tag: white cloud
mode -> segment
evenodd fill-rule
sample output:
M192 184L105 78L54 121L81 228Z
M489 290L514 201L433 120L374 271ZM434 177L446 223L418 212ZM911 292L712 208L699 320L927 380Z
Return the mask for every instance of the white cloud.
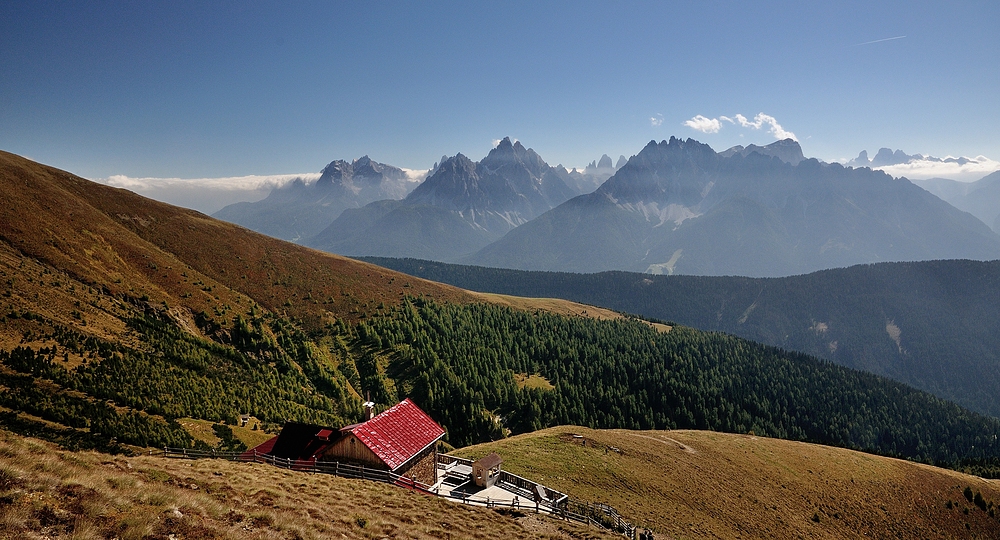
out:
M650 123L652 127L657 127L663 124L663 115L658 113L656 116L650 117Z
M758 113L753 120L749 120L741 114L737 114L733 117L723 116L716 118L709 118L702 115L697 115L682 124L703 133L717 133L723 128L722 121L745 128L757 130L767 126L767 132L771 134L777 139L789 139L798 140L794 133L783 128L774 117L763 113Z
M701 132L706 133L718 133L722 127L719 119L711 119L701 115L698 115L693 118L684 122L684 125Z
M797 141L797 137L792 132L784 130L774 117L763 113L759 113L755 116L753 121L748 121L743 115L739 114L735 115L735 119L742 127L751 128L756 130L766 125L770 126L768 132L775 136L778 140L790 138Z
M154 190L159 189L195 187L223 191L241 191L265 189L271 189L285 185L297 179L307 183L312 183L320 177L321 173L304 173L300 174L266 175L251 175L247 176L191 179L146 177L136 178L123 175L113 175L105 179L99 179L95 181L116 187L120 187L132 190Z
M283 186L298 179L308 184L314 182L321 176L317 173L273 175L255 175L235 177L187 179L176 178L130 177L123 175L113 175L107 178L94 179L96 182L129 190L144 196L163 202L197 210L209 214L235 202L251 202L263 199L275 188Z
M407 176L407 180L411 182L422 182L427 176L431 169L411 169L401 168Z
M493 139L492 142L492 147L494 148L498 147L498 146L502 140L500 139Z
M894 177L905 177L915 180L920 180L938 177L962 181L974 181L1000 169L1000 161L996 161L980 155L975 158L966 158L968 162L946 161L944 160L955 159L949 156L943 160L938 160L934 158L911 160L907 163L880 167L876 169L881 170Z

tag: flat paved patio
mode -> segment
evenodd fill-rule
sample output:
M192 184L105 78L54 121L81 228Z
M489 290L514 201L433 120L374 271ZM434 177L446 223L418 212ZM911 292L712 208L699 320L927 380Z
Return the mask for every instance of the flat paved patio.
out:
M438 483L431 487L432 491L442 496L461 500L466 503L488 506L499 506L529 510L534 510L536 506L533 500L527 499L523 496L504 488L502 483L498 482L489 488L481 488L474 483L471 476L472 470L470 466L458 463L449 464L438 464ZM548 508L541 506L539 510L548 513Z

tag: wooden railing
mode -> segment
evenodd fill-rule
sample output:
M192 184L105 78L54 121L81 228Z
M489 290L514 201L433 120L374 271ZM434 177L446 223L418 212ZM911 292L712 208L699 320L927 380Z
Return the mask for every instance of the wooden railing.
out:
M304 472L327 474L354 479L361 479L392 484L432 494L428 485L404 476L393 473L387 470L333 461L303 460L296 460L252 452L225 452L170 448L164 448L162 456L170 458L191 459L213 458L244 462L265 463L281 468Z
M390 484L466 504L484 504L491 508L508 507L515 509L530 509L535 506L534 501L538 483L502 470L498 479L502 488L524 498L524 502L501 503L497 501L482 501L463 495L450 495L438 493L425 484L387 470L333 461L295 460L253 452L224 452L212 450L197 450L165 447L162 452L163 457L182 459L197 459L212 458L243 462L264 463L278 467L303 472L328 474L346 478L367 480ZM611 506L599 503L589 503L572 500L567 495L542 485L547 495L536 508L556 517L623 534L628 538L635 538L637 528L625 519ZM471 466L472 460L438 453L438 464L458 463Z

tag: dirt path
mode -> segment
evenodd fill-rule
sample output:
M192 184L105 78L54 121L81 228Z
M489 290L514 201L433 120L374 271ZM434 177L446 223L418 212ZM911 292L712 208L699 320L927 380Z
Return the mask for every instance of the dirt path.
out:
M656 437L648 435L644 435L636 433L629 433L630 436L652 440L668 445L671 443L675 444L679 449L692 454L698 453L695 449L676 440L665 436Z

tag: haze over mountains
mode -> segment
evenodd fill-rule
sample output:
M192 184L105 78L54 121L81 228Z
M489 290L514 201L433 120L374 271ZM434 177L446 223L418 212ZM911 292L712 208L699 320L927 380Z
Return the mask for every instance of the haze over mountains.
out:
M280 239L295 241L311 237L327 226L346 209L359 207L376 200L402 198L415 188L420 177L414 178L403 169L373 161L367 155L352 162L337 160L327 165L316 182L309 184L299 180L273 190L265 199L255 202L243 202L227 205L213 216Z
M918 185L954 206L975 216L988 225L996 232L1000 233L1000 170L973 182L964 182L943 178L933 178L925 180L913 180Z
M310 246L339 254L362 255L407 256L447 260L471 253L499 238L512 229L529 221L579 193L564 167L550 167L535 151L505 137L482 161L476 162L461 154L443 160L428 178L401 201L377 201L359 209L346 211L328 227L305 243Z
M622 156L615 165L606 154L582 170L549 166L537 153L506 137L478 163L461 154L441 159L418 186L404 170L364 159L332 162L315 184L295 183L275 190L262 202L233 204L215 215L270 235L335 253L352 256L405 257L518 269L581 272L624 270L660 274L784 276L863 263L963 258L982 260L1000 258L1000 236L989 228L998 218L988 184L939 190L940 199L906 180L869 168L932 159L883 148L872 160L864 152L847 167L805 158L799 143L789 138L764 146L736 146L720 152L692 139L651 142L629 161ZM954 204L972 216L941 200L951 193Z

